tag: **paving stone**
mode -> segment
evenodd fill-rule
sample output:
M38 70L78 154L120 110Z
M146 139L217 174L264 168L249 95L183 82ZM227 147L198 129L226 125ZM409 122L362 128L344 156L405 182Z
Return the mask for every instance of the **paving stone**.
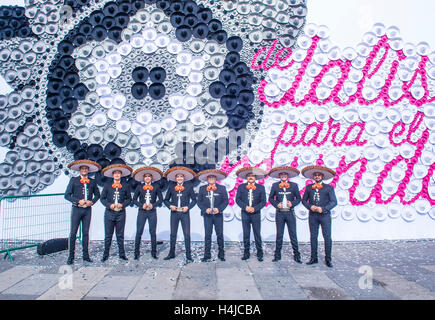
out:
M104 278L95 286L92 289L85 297L93 297L116 298L127 298L136 285L140 278L139 276L118 276L108 275Z
M126 298L114 297L90 297L86 296L81 299L83 300L126 300Z
M419 266L421 267L435 273L435 265L427 265L425 266Z
M58 283L59 279L62 276L59 274L48 274L40 273L38 274L34 274L27 278L19 282L13 286L3 292L3 294L18 295L33 295L38 296L42 294L50 288Z
M98 283L110 272L111 268L91 267L84 267L86 268L81 268L73 273L72 274L72 289L67 285L60 286L58 285L53 287L37 299L42 300L76 300L81 299ZM63 276L67 277L70 275L65 275ZM67 281L64 282L68 283Z
M388 290L398 297L403 300L435 300L435 294L429 290L413 282L409 281L402 277L398 274L388 269L379 267L373 269L373 279L382 284Z
M15 266L8 264L10 263L0 263L0 272L3 272L8 270L14 267ZM0 257L1 259L1 255Z
M0 300L34 300L38 298L38 295L24 295L26 294L20 295L12 295L0 294Z
M266 300L302 300L307 299L307 296L302 289L299 288L296 283L292 278L287 276L279 275L254 274L253 276L257 287L262 297Z
M298 269L290 270L289 271L290 274L297 283L299 287L305 291L308 296L310 300L350 300L354 299L345 292L336 284L322 271L311 268L310 271Z
M173 299L182 300L188 299L201 300L208 299L206 300L216 299L216 293L217 289L216 284L216 278L215 263L211 262L209 263L192 263L187 265L181 269L173 296Z
M330 271L326 271L325 274L332 280L341 288L350 295L356 299L361 300L397 300L398 298L391 293L382 286L382 284L375 281L372 281L370 286L368 283L364 282L360 285L360 281L365 281L365 279L360 279L365 275L358 272L358 268L355 268L353 271L349 270L342 270L338 271L334 270Z
M216 268L217 284L217 300L259 300L263 299L258 289L251 272L246 263L241 265L241 267L230 267L222 268L218 267Z
M129 300L168 300L172 299L172 298L180 271L180 268L152 268L146 270L142 277L137 284L128 297Z
M38 272L40 268L39 267L31 266L32 267L26 266L18 266L11 268L1 273L0 274L0 292L2 292L16 284L21 281Z

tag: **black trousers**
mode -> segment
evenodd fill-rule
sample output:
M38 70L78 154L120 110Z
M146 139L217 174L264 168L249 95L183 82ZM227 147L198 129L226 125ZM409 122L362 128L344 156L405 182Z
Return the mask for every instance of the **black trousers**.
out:
M251 224L254 235L255 243L257 251L257 257L263 257L262 241L261 236L261 213L250 214L242 211L242 224L243 232L244 252L249 255L250 249L250 238Z
M293 251L294 257L301 257L298 249L298 245L296 229L296 218L293 210L290 211L277 211L275 220L276 224L276 242L275 257L281 258L281 253L283 242L283 237L284 233L285 225L287 225L289 235Z
M83 246L83 258L89 258L88 246L89 244L89 231L91 219L91 209L89 206L88 208L72 207L71 220L71 226L69 240L69 255L73 258L75 254L75 246L78 228L79 228L80 222L82 222L82 232L83 236L82 240Z
M104 218L105 230L105 241L104 256L108 256L110 249L114 230L116 230L116 235L119 253L119 256L125 255L124 244L124 234L126 214L125 213L125 209L121 211L117 212L110 210L106 209Z
M157 215L155 208L154 210L139 210L137 217L137 230L135 240L135 254L140 254L140 249L141 239L144 229L147 220L148 220L149 230L151 241L151 252L152 254L157 252L156 237Z
M211 247L213 227L214 226L216 234L219 251L218 254L219 257L224 257L224 249L223 226L223 214L203 214L204 221L205 235L205 243L204 258L209 259L211 258Z
M309 215L310 242L311 244L311 259L317 259L318 238L319 224L321 227L324 240L325 248L325 261L331 261L331 251L332 247L331 230L331 216L328 212L327 214L323 213L318 213L310 212Z
M182 213L184 212L169 211L171 215L170 220L171 229L170 227L170 250L169 255L175 255L175 250L177 235L179 224L181 222L184 238L185 245L186 257L191 257L191 248L190 225L190 212Z

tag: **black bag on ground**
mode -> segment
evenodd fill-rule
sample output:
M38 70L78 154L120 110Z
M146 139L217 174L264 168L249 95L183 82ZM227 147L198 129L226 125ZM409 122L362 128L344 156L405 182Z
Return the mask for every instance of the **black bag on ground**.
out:
M55 239L51 239L41 243L37 245L37 253L40 255L45 255L61 251L67 250L68 248L68 238L57 238Z

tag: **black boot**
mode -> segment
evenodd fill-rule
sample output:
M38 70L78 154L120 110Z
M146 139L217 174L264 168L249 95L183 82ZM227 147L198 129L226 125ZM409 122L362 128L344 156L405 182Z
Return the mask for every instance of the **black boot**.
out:
M108 260L109 256L105 254L104 254L101 260L101 262L104 262Z
M310 265L318 263L318 259L316 258L311 258L310 261L309 261L305 264Z
M206 252L205 251L204 256L201 260L203 262L210 262L211 260L211 256L210 252Z
M186 254L186 263L190 263L194 262L192 258L190 253L188 254Z
M156 252L152 252L151 254L152 258L157 259L158 259Z
M83 257L83 261L85 261L91 263L94 261L92 260L91 260L89 256L85 256Z
M123 254L119 256L119 258L125 261L128 261L128 259L125 254Z
M274 258L272 261L273 262L277 262L281 260L281 253L282 252L278 251L279 252L275 251Z
M74 257L70 256L69 256L67 260L67 265L71 265L74 264Z
M139 260L140 252L140 245L139 245L135 242L134 256L134 260Z
M301 255L294 255L294 261L300 264L302 263L300 256Z
M225 261L224 253L223 249L222 251L219 251L218 255L218 259L221 261Z
M173 259L175 258L175 254L171 252L169 252L168 256L164 258L164 260L168 260Z
M257 257L258 261L262 262L263 260L263 250L259 251L257 251Z

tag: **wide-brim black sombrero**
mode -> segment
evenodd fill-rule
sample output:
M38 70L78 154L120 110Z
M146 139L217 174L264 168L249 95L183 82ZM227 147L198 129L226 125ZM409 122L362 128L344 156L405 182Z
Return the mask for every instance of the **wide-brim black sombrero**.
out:
M267 172L264 170L260 168L256 167L245 167L238 170L237 170L236 174L239 178L246 179L247 175L251 173L255 175L256 177L256 179L262 179L266 177L267 176Z
M112 177L114 171L119 171L122 173L122 177L124 177L130 175L133 170L130 166L123 164L113 164L106 167L102 170L102 174L107 177Z
M206 170L201 171L197 174L197 178L202 181L207 181L208 177L214 175L212 176L216 176L216 180L220 180L218 181L225 179L227 176L228 175L224 172L220 170L214 169L208 169Z
M310 179L314 179L313 173L314 174L315 172L319 172L323 174L324 175L323 180L328 180L333 178L336 174L337 173L333 170L322 166L308 166L308 167L303 168L301 172L304 177Z
M280 178L280 176L278 176L282 173L286 173L290 179L291 178L298 176L300 173L301 172L297 169L292 167L286 166L280 166L282 167L277 167L270 170L268 174L268 176L272 177L273 178Z
M174 167L173 167L167 170L164 175L167 179L168 180L172 181L176 181L176 175L179 174L183 174L186 182L187 181L194 179L196 177L196 173L191 169L186 167L178 166Z
M163 172L157 168L153 167L142 167L137 169L133 172L132 176L135 180L139 182L143 182L144 180L144 175L147 174L151 174L152 176L152 181L156 181L160 180L163 176Z
M97 163L93 161L89 160L77 160L68 164L68 168L75 171L80 171L80 167L85 166L86 166L89 168L89 172L98 172L103 167Z

